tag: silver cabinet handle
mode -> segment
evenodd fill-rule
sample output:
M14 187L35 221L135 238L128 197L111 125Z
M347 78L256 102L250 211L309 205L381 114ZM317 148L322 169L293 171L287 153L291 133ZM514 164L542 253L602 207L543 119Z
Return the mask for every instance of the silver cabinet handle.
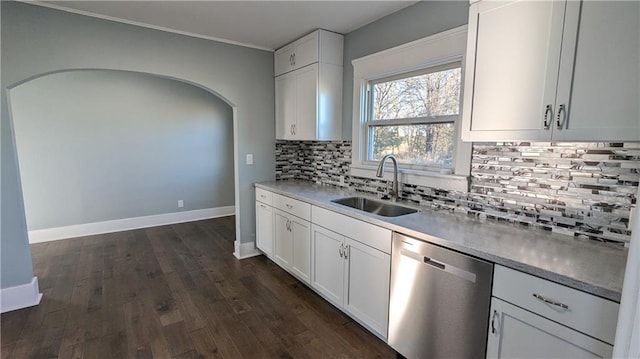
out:
M341 244L339 249L339 253L341 258L344 258L343 245L344 244Z
M561 130L563 126L566 119L566 111L565 106L566 105L563 104L559 105L556 120L557 128ZM564 115L562 122L560 121L562 112Z
M268 207L264 206L266 205L260 204L260 208L261 207L266 209Z
M260 195L261 198L266 198L266 195Z
M551 300L540 295L536 293L533 293L533 297L547 304L548 304L560 307L566 310L570 309L569 308L569 306L563 303Z
M348 259L350 250L350 246L346 245L345 244L344 254L344 258L347 259Z
M496 328L496 319L500 320L499 319L499 315L497 311L498 310L494 310L491 323L491 330L492 334L495 334L499 329L500 328Z
M296 55L295 53L291 54L293 55L293 60L292 65L295 66L296 62Z
M293 129L293 125L294 124L290 125L290 134L293 135L294 134Z
M551 113L551 117L553 117L553 113L552 106L551 104L547 104L545 109L544 116L544 122L543 120L544 127L545 129L549 129L551 125L551 122L548 121L549 116L548 115L550 111Z
M285 204L285 205L288 209L292 209L293 207L293 206L289 204Z
M291 225L290 220L287 220L286 225L286 227L287 231L291 232Z

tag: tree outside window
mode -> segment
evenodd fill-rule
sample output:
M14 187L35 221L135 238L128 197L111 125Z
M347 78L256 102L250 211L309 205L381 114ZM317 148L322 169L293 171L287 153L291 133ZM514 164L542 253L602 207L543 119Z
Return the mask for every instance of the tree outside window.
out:
M370 107L370 117L368 123L368 161L377 161L387 154L394 153L401 163L426 167L453 168L453 160L455 122L459 115L461 71L460 63L447 65L376 81L370 83L371 102Z

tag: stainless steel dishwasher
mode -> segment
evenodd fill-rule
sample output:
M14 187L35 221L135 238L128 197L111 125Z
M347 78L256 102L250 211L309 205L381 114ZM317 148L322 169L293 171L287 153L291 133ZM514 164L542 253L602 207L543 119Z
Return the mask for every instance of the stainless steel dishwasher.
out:
M406 358L480 358L485 356L489 317L493 264L394 232L392 252L391 288L388 344Z

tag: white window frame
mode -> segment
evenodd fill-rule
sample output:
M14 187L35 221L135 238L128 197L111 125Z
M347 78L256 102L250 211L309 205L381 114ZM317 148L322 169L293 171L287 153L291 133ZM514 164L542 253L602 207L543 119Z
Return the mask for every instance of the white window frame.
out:
M381 79L457 62L463 65L467 39L467 26L465 25L370 55L352 61L354 71L352 149L351 175L368 178L376 178L377 163L368 162L367 149L367 126L369 108L367 96L371 83ZM461 141L461 128L462 107L454 120L456 129L455 134L453 170L431 168L417 169L411 165L405 166L399 165L399 182L458 191L468 191L471 157L471 143ZM384 178L388 180L392 179L392 166L386 166ZM461 87L464 83L464 66L462 66ZM461 107L464 89L461 88L460 99Z

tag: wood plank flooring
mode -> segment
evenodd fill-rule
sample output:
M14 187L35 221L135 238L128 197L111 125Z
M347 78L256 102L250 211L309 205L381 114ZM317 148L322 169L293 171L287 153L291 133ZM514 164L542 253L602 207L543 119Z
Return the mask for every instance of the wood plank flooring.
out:
M38 277L43 299L39 306L1 314L1 358L310 358L396 358L396 353L384 343L263 256L238 261L233 255L234 216L215 219L65 240L31 245L35 273Z

